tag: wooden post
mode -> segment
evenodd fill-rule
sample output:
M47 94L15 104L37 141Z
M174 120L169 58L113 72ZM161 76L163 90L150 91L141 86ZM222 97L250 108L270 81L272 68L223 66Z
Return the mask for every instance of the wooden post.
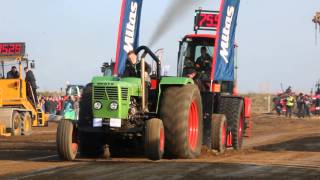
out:
M269 94L268 99L268 113L271 113L271 96Z

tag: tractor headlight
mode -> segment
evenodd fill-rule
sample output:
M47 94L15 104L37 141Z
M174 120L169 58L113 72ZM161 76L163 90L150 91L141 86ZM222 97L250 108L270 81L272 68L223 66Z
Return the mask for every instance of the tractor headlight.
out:
M111 102L109 106L110 109L113 110L117 110L118 108L118 103L116 102Z
M94 109L99 110L102 108L102 103L100 102L95 102L94 105Z

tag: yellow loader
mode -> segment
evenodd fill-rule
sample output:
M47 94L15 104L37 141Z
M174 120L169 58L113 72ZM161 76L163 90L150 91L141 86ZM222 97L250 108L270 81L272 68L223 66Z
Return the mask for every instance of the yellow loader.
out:
M25 43L0 43L0 64L1 68L0 79L0 128L3 130L0 130L1 135L11 135L15 136L24 135L30 135L32 132L32 127L39 127L48 125L47 121L48 117L42 110L38 102L35 101L35 96L27 97L27 88L32 88L27 86L24 76L23 69L25 67L34 67L34 61L27 60L25 53ZM6 73L14 66L17 70L15 77L9 76L9 73Z

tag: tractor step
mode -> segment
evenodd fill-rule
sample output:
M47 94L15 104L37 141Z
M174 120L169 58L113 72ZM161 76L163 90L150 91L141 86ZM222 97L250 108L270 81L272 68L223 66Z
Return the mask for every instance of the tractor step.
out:
M44 126L42 114L42 110L38 108L37 109L38 122L38 126Z

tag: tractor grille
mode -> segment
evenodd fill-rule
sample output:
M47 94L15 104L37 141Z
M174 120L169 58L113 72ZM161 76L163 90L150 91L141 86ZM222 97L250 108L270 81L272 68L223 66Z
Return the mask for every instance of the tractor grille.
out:
M94 99L101 99L116 100L117 102L118 98L118 88L116 87L94 87Z
M109 100L118 100L118 88L116 87L106 87L106 89L107 95Z
M94 99L104 99L105 97L105 87L94 87Z
M122 100L126 101L128 98L128 88L121 88L121 92Z

